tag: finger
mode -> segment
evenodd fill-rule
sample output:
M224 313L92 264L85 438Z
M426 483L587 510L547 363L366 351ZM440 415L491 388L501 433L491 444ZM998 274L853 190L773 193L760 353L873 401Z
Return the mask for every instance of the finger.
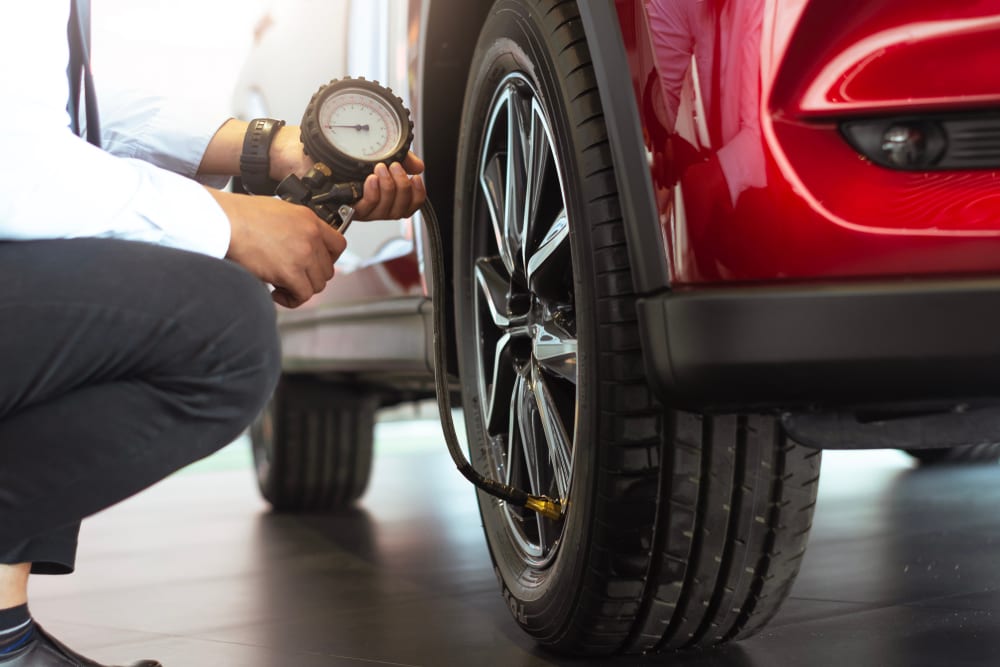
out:
M314 291L319 291L324 288L326 283L333 277L333 265L336 259L331 251L326 246L324 242L316 245L314 252L314 257L312 265L316 271L315 276L321 279L323 283L317 290L314 283Z
M404 169L399 163L393 163L390 168L390 173L394 181L395 193L395 197L389 215L389 219L400 219L408 216L411 203L413 199L413 192L410 179Z
M327 267L333 266L325 259L311 263L305 270L306 276L311 286L312 290L307 298L322 291L325 287L328 280L326 276Z
M339 253L336 255L324 245L317 245L315 262L307 271L312 282L314 294L322 291L333 277L335 273L334 263L339 256ZM326 228L336 236L342 238L341 234L330 228Z
M289 292L283 288L276 288L271 295L274 302L286 308L296 308L304 302L298 300Z
M289 304L289 300L287 296L281 289L276 289L271 292L271 297L274 302L284 307L288 308L292 307Z
M345 250L347 246L347 242L343 234L329 226L324 224L322 227L321 236L324 245L332 261L335 262Z
M276 284L276 288L282 290L288 294L291 302L296 305L289 307L296 307L309 299L315 292L313 288L313 281L308 273L308 269L304 270L300 269L296 270L292 269L287 276L282 279L280 283Z
M413 201L411 207L410 215L423 206L427 199L427 195L426 186L422 177L418 175L413 178L412 182L414 194Z
M326 245L326 239L327 231L334 231L320 222L317 226L317 237L312 244L312 259L305 267L306 272L312 285L313 293L317 293L323 290L333 273L333 259L329 250Z
M366 178L363 189L363 198L354 204L355 214L355 218L359 220L366 220L371 219L370 215L379 201L380 195L378 177L373 173Z
M385 165L380 163L375 167L375 174L378 178L380 195L378 203L373 211L369 214L370 219L381 220L388 219L396 194L396 185L393 177L389 170Z
M334 260L329 250L323 245L317 245L315 252L315 258L313 266L315 267L315 276L323 281L318 290L313 284L315 292L321 291L333 275L333 264Z
M408 174L414 175L423 173L425 166L424 161L411 151L410 151L403 161L402 165Z

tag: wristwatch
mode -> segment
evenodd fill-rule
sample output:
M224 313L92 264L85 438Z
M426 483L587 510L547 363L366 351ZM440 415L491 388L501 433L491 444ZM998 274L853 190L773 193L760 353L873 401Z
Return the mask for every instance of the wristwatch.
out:
M245 135L242 152L240 158L241 179L243 187L249 193L260 195L274 195L279 182L269 177L270 161L269 154L271 145L280 128L285 125L285 121L267 118L259 118L251 121Z

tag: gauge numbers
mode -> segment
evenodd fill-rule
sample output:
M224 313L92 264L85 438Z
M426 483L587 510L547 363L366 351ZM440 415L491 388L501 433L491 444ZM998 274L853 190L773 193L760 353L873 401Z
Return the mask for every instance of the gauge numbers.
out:
M382 86L376 81L347 77L322 85L312 97L303 115L301 136L307 155L326 166L342 180L364 181L378 163L388 164L405 160L413 138L413 125L409 111L401 99L388 88Z
M332 146L354 159L370 162L377 162L389 159L399 147L403 130L397 116L389 105L371 92L357 88L346 88L330 96L320 105L319 120L323 134Z

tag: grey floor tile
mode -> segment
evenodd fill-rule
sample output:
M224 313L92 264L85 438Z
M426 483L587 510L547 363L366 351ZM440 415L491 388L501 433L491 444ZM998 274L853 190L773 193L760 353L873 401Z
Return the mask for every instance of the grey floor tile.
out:
M426 422L413 425L420 437L406 440L406 423L394 423L390 431L400 444L379 441L371 487L357 508L335 514L296 516L271 513L258 496L250 469L222 470L211 467L173 478L85 523L76 575L32 579L32 610L43 624L69 644L102 660L124 663L143 656L157 657L168 667L304 667L394 664L427 667L542 667L563 665L721 667L926 667L1000 664L1000 483L1000 466L922 471L897 452L827 454L812 540L798 583L773 623L758 637L718 651L585 661L556 657L540 649L516 627L500 597L483 537L474 495L441 448L430 441Z

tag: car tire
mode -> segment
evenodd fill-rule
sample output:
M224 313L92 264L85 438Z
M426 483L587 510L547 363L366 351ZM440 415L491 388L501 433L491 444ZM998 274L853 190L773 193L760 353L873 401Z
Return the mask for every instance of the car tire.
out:
M904 450L911 456L917 460L922 466L956 464L954 465L971 464L996 464L1000 459L1000 443L984 443L982 444L942 448Z
M711 646L754 634L776 612L797 574L811 524L818 483L821 453L792 444L771 416L703 416L661 407L648 389L639 338L636 301L607 132L576 1L497 0L482 31L472 63L462 117L455 205L455 308L463 407L472 463L483 475L564 501L564 516L555 522L478 493L484 529L501 592L517 623L543 645L571 655L604 655Z
M372 463L375 414L378 403L373 393L327 383L312 377L286 374L281 379L271 400L251 427L250 434L257 479L261 494L276 510L300 512L329 511L349 505L363 494L368 484Z

